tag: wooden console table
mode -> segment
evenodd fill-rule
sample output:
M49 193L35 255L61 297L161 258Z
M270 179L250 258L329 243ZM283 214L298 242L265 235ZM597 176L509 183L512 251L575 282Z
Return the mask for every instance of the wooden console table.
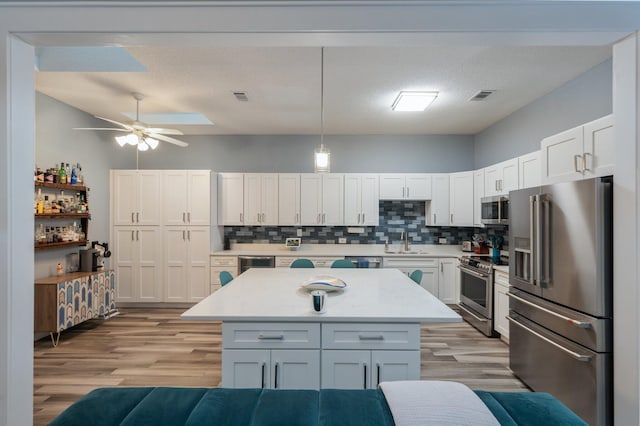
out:
M77 272L35 280L34 303L34 332L49 332L54 346L58 344L60 332L87 320L100 317L108 318L115 309L115 274L113 270L103 270L92 272ZM57 333L55 339L53 333Z

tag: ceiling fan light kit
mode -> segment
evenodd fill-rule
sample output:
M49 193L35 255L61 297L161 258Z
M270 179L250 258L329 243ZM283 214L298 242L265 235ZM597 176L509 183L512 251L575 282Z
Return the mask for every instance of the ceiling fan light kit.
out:
M189 145L185 142L166 135L182 135L183 133L176 129L169 129L149 127L139 121L139 104L143 97L140 93L133 93L132 95L136 101L136 118L134 122L130 124L126 124L103 117L95 116L97 118L111 123L121 127L119 128L75 128L78 130L106 130L111 131L130 132L123 136L116 136L115 139L120 148L126 145L137 146L138 151L147 151L149 148L156 149L160 141L167 142L182 147Z

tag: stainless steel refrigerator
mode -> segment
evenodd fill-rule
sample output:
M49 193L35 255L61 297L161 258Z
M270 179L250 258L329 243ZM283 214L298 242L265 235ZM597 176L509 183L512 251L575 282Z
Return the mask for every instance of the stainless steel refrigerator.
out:
M509 233L510 268L510 309L508 319L510 323L510 369L534 391L548 392L556 397L591 425L607 425L613 423L612 371L613 365L612 241L613 177L605 177L519 190L510 192Z

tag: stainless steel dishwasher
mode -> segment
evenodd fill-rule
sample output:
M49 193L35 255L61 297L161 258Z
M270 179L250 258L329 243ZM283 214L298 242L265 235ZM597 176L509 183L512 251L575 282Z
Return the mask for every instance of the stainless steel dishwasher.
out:
M275 268L275 256L238 256L238 275L251 268Z

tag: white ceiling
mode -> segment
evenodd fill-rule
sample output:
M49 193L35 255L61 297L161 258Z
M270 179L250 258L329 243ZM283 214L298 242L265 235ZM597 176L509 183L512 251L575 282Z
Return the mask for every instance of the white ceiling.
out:
M610 57L611 47L540 47L518 46L486 47L475 46L361 47L328 47L324 49L324 134L475 134ZM185 134L246 135L320 134L321 49L316 47L222 47L151 46L126 48L128 52L147 68L148 72L36 72L36 90L88 113L126 122L131 121L121 113L136 111L131 92L139 92L146 96L141 105L141 113L202 113L215 125L165 126L182 130ZM424 90L441 92L438 98L424 113L401 113L391 111L390 106L399 90ZM483 89L497 90L483 102L469 102L474 94ZM239 102L231 93L237 90L248 91L249 102Z

